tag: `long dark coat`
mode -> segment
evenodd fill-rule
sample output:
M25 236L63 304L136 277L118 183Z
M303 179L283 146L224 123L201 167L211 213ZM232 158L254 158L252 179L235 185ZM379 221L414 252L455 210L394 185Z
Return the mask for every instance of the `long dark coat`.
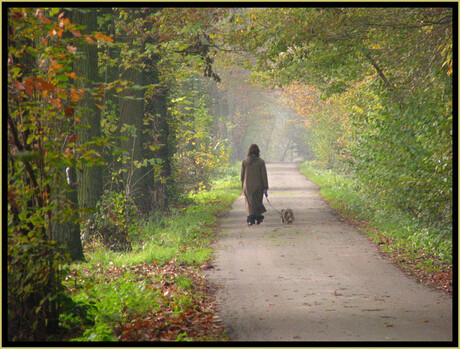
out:
M268 189L268 181L266 168L264 160L255 155L249 155L242 163L241 178L243 190L245 197L247 217L248 216L252 215L259 216L267 210L263 204L263 198L264 190Z

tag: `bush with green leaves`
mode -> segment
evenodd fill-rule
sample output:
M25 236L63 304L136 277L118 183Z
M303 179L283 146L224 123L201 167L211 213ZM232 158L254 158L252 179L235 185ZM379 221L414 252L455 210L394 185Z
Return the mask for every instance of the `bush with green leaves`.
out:
M82 239L85 246L91 247L94 243L101 242L105 246L114 251L128 251L132 250L130 236L138 227L138 223L140 214L136 206L130 197L123 193L112 192L106 191L104 195L98 203L95 211L87 219L82 230Z
M62 263L68 260L68 256L58 249L55 242L48 240L42 236L36 236L32 233L26 235L18 234L8 234L8 267L7 276L8 284L7 289L8 311L8 340L15 341L28 341L45 340L50 332L55 331L58 326L58 317L62 303L65 299L65 290L61 283L63 275Z

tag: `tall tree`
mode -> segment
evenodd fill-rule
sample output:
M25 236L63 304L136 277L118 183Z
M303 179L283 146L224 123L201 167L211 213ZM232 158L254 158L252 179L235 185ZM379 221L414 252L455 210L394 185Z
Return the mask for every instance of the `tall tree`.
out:
M101 113L100 106L96 103L94 90L96 89L98 82L100 85L98 61L98 49L96 44L82 41L78 48L79 58L75 63L75 72L80 79L80 87L88 91L79 102L78 109L78 115L79 121L77 129L80 144L89 144L97 139L101 137ZM77 171L78 195L79 203L82 208L95 208L98 201L103 193L102 167L89 163ZM98 12L95 8L87 9L73 9L73 22L77 25L81 26L81 33L90 35L96 32L98 28ZM94 143L90 148L96 157L101 156L101 148Z
M151 110L146 114L146 85L150 82L156 82L155 63L145 51L149 34L145 34L147 26L148 9L119 9L119 24L123 24L123 29L117 29L117 39L123 43L120 64L122 68L121 79L128 82L128 87L120 94L119 105L119 120L125 137L121 144L125 151L125 162L127 167L125 177L126 194L132 199L140 211L145 214L150 213L155 203L155 175L153 147L153 140L155 136L155 130L151 126L157 114L157 110ZM150 87L149 103L151 108L155 94ZM143 36L139 34L135 40L131 39L133 33L144 32ZM133 56L133 52L138 53Z
M150 160L144 168L143 187L146 198L145 207L162 211L168 209L170 200L170 187L172 184L171 162L173 151L171 141L171 131L168 120L167 102L168 90L166 87L153 87L149 89L147 101L145 107L146 116L149 121L144 123L143 131L144 157ZM149 60L148 69L150 70L146 73L147 83L150 85L158 85L159 81L158 76L157 61L153 60Z
M169 124L167 106L169 89L161 78L161 73L159 69L159 63L162 57L160 52L157 48L159 39L154 27L156 14L162 10L158 8L143 9L144 24L143 29L148 33L144 38L142 43L143 67L143 79L142 84L145 88L143 120L140 130L140 140L142 144L142 156L143 162L139 172L139 187L141 191L139 200L141 211L148 214L153 210L168 210L169 206L172 182L171 171L171 161L173 153L171 138L171 130Z

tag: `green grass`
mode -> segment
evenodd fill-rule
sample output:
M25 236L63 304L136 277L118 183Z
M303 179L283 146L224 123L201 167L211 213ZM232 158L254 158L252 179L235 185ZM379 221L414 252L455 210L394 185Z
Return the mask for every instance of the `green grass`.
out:
M357 221L366 221L365 232L378 243L384 243L385 250L417 259L421 256L432 261L452 264L452 240L444 237L450 234L426 225L423 221L415 217L411 216L392 206L391 202L382 202L376 192L370 195L368 191L363 190L355 179L351 177L335 173L331 170L324 170L316 167L311 163L307 162L301 165L301 172L321 187L321 193L331 206L341 212L345 216ZM428 263L419 263L419 266L424 267Z
M164 276L169 278L182 268L196 268L210 259L212 251L210 245L220 216L229 209L231 204L241 193L240 184L235 170L231 169L227 175L214 182L210 189L190 193L186 207L177 208L166 214L154 214L150 218L139 224L135 234L130 236L133 248L132 252L113 252L101 246L93 247L92 251L86 254L86 263L74 263L70 268L68 279L66 283L73 300L87 310L88 316L95 321L91 326L85 325L76 317L65 315L61 319L65 327L71 328L80 326L83 331L72 340L79 341L115 341L114 328L134 317L141 317L147 314L155 314L161 308L171 308L174 316L179 317L201 301L193 297L200 297L199 293L190 292L194 289L194 281L187 275L179 275L171 280L163 280ZM151 265L156 267L147 278L139 278L135 271L142 268L145 277L145 265ZM170 284L174 285L175 291L167 297L159 290ZM188 337L182 334L178 340L183 340ZM177 268L172 271L168 269L169 265Z
M155 214L141 224L137 232L132 237L133 253L114 252L101 248L87 256L88 261L93 264L100 263L105 267L111 262L118 266L136 264L143 262L150 263L155 262L163 263L176 259L189 265L200 265L210 258L211 254L210 244L217 220L230 206L233 201L240 195L241 191L234 177L227 177L215 182L211 190L189 193L190 204L182 208L174 209L168 214Z

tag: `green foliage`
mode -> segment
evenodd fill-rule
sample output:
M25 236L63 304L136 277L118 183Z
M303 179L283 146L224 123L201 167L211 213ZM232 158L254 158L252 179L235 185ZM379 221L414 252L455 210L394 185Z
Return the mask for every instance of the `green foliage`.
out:
M441 70L450 75L450 56L452 41L452 8L285 8L253 9L237 12L234 25L229 27L229 40L236 46L254 53L256 58L252 66L266 80L270 78L275 85L286 85L292 82L300 82L312 85L325 92L325 96L344 91L362 79L363 75L368 74L369 68L376 69L382 84L387 88L407 90L412 86L429 82L429 77Z
M147 190L140 184L141 179L160 187L166 184L171 187L159 193L164 198L181 185L170 182L171 173L163 172L167 161L174 156L176 141L184 160L188 155L200 168L193 185L208 186L212 171L226 162L228 150L224 142L211 136L213 120L203 100L193 105L194 111L168 118L165 113L156 113L149 101L163 95L201 69L207 76L218 79L212 68L212 60L208 45L203 44L203 39L211 40L207 33L221 11L205 9L120 9L100 10L97 25L106 32L93 32L89 35L83 34L87 28L74 25L70 19L73 12L85 14L86 9L9 8L8 12L8 242L13 245L9 250L9 273L23 278L23 283L9 283L9 316L12 324L18 324L13 316L19 304L18 298L27 298L32 303L24 309L34 314L18 312L18 318L31 320L25 327L32 328L41 322L34 315L47 316L44 312L35 310L49 303L57 309L53 323L60 314L62 323L69 328L79 319L70 306L59 314L57 302L62 292L59 288L58 265L42 270L45 280L49 280L50 293L38 292L36 297L25 296L41 284L33 284L38 271L31 271L29 277L21 267L27 256L16 251L30 246L47 251L37 254L37 267L59 252L53 250L53 245L47 238L69 240L67 223L77 227L82 222L89 247L96 247L100 241L112 249L130 250L130 238L136 236L139 203L132 204L140 190L158 201L158 192ZM109 188L91 215L89 210L79 210L75 189L80 184L79 193L92 189L65 177L74 169L81 171L96 165L104 165L103 154L109 165L104 172ZM200 229L209 230L195 221L195 227L185 229L188 236L176 235L174 246L149 252L151 259L169 259L177 252L177 248L198 238ZM180 137L161 138L165 130L159 121L181 122L179 131L187 134L186 142L197 146L193 149L183 149ZM78 73L86 74L85 46L98 44L99 62L88 83ZM145 114L136 120L137 124L121 125L123 104L119 100L137 103ZM103 137L93 136L86 115L90 109L102 112L101 124ZM185 253L183 259L190 263L203 262L209 255L209 248ZM131 75L140 70L149 78L138 81ZM111 337L101 325L98 340ZM174 175L177 179L183 178L180 173L187 164L181 163ZM27 335L45 338L41 328ZM136 139L136 153L133 143L127 145L130 139ZM77 109L83 99L86 108ZM83 90L82 85L92 85L91 89ZM176 32L177 24L182 26L181 33ZM146 205L142 211L150 210L152 206ZM35 237L29 243L25 237Z
M109 278L94 280L89 279L85 280L85 289L75 297L75 301L84 304L93 304L94 306L89 314L94 320L95 324L84 332L78 341L109 341L114 340L113 328L119 323L127 320L134 314L139 316L150 313L155 311L157 307L155 300L158 296L157 291L149 287L149 280L144 281L130 280L131 276L128 272L125 277L114 281Z
M127 251L131 250L131 245L129 236L138 229L137 223L140 215L137 208L131 199L124 193L119 193L106 191L104 195L100 200L97 205L95 212L89 215L82 228L82 239L84 244L90 248L99 241L102 241L105 246L115 251Z
M200 81L196 76L200 70L204 70L206 76L217 78L212 69L212 60L208 45L203 44L204 40L211 40L207 33L222 11L217 9L189 9L173 8L151 9L122 9L115 8L99 18L100 24L113 34L114 40L103 47L100 52L101 72L105 73L105 78L113 78L104 85L112 88L103 111L103 131L108 135L120 138L121 148L107 155L111 160L109 172L114 173L138 207L145 215L153 207L167 211L167 202L174 203L176 198L187 193L189 186L195 186L202 182L206 183L213 168L225 162L228 151L223 141L213 136L211 130L213 121L205 102L196 96L202 95L202 87L193 85L193 81ZM123 78L117 80L117 74Z
M67 69L72 63L73 57L63 45L59 35L48 32L60 26L57 18L47 19L47 11L36 9L10 9L10 26L12 33L9 38L8 85L11 90L8 101L8 151L9 207L8 211L9 231L18 231L50 232L52 218L67 219L72 218L72 211L65 216L52 216L52 211L59 205L63 210L69 206L61 192L68 189L65 183L65 167L72 167L83 159L74 151L77 137L72 129L74 108L69 106L64 108L65 104L77 99L85 91L78 91L60 79L60 75L76 77ZM70 23L61 21L63 24L60 33L75 30ZM31 47L32 40L36 42L35 46ZM80 153L85 153L84 146ZM42 26L44 21L48 26Z
M45 340L50 332L55 331L58 325L58 317L65 300L65 290L60 283L65 271L61 267L63 262L68 261L68 257L57 247L55 242L45 240L39 236L29 233L28 235L8 234L8 270L7 274L8 282L7 290L8 308L8 340L16 341Z
M407 98L407 105L403 107L395 107L384 98L377 98L371 101L366 97L367 109L354 111L351 116L353 123L352 133L350 139L349 149L353 156L351 167L365 186L380 193L383 202L389 200L402 210L442 230L448 229L452 221L452 189L453 185L452 150L452 111L448 104L439 104L434 101L446 98L447 91L437 89L439 95L420 93ZM365 102L361 97L354 99L359 105ZM366 90L359 92L369 94Z
M182 82L185 86L180 89L180 93L171 101L171 110L175 122L171 125L176 136L175 141L176 147L176 151L174 155L174 181L178 187L183 186L184 192L209 185L210 180L214 175L214 171L227 165L230 151L226 141L214 134L213 127L216 117L211 114L208 106L209 102L203 93L205 89L206 81L195 76L193 76Z

